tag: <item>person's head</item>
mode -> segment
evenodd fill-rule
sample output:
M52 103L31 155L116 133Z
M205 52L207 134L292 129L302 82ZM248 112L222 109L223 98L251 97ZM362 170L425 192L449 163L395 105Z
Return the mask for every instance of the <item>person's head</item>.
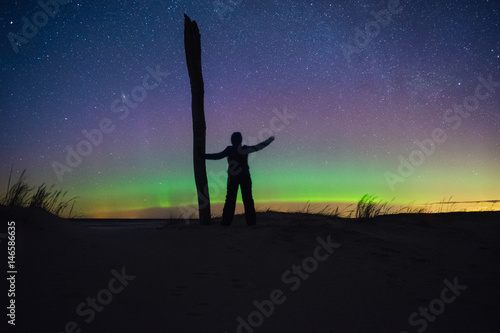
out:
M233 146L237 146L241 145L242 141L242 136L240 132L234 132L231 137L231 144L232 142Z

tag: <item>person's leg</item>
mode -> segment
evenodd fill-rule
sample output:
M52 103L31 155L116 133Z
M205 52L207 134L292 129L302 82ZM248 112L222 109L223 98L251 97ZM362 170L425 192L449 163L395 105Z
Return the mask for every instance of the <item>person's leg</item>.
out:
M243 178L241 182L241 186L242 196L243 201L245 210L245 217L247 225L256 225L256 216L253 198L252 195L252 184L251 179L249 174L248 176Z
M236 202L238 187L239 184L235 177L228 176L227 188L227 192L225 204L223 210L222 225L230 225L233 219L235 210Z

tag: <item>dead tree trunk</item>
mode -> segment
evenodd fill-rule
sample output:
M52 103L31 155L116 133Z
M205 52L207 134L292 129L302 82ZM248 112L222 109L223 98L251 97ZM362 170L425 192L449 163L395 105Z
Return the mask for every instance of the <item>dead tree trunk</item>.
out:
M204 111L204 86L202 74L201 57L201 45L199 29L196 22L192 20L184 13L185 20L184 33L184 40L187 66L190 80L192 99L193 140L193 153L194 173L198 199L198 204L200 223L205 225L210 223L211 213L207 178L206 171L205 156L206 127Z

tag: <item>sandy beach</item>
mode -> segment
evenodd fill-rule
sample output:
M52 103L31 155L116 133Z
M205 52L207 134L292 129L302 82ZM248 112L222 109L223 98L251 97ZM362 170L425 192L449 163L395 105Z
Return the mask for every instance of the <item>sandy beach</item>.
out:
M247 227L238 215L231 227L217 225L201 226L195 223L157 221L161 224L152 228L110 229L94 229L78 220L64 220L43 212L21 209L5 210L6 221L15 221L17 274L15 289L15 326L9 325L5 316L3 325L11 332L263 332L500 332L498 313L500 306L500 238L499 212L396 215L361 221L295 213L259 213L257 227Z

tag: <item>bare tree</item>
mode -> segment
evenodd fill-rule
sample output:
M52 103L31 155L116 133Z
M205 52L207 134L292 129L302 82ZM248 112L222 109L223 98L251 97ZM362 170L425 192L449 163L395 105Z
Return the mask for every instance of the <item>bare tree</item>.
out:
M196 22L192 20L184 13L185 22L184 29L184 40L187 66L190 79L192 98L193 141L193 153L194 173L198 199L198 204L200 223L205 225L210 224L211 213L210 212L210 203L206 170L205 157L206 127L204 111L204 87L201 62L201 45L199 29Z

